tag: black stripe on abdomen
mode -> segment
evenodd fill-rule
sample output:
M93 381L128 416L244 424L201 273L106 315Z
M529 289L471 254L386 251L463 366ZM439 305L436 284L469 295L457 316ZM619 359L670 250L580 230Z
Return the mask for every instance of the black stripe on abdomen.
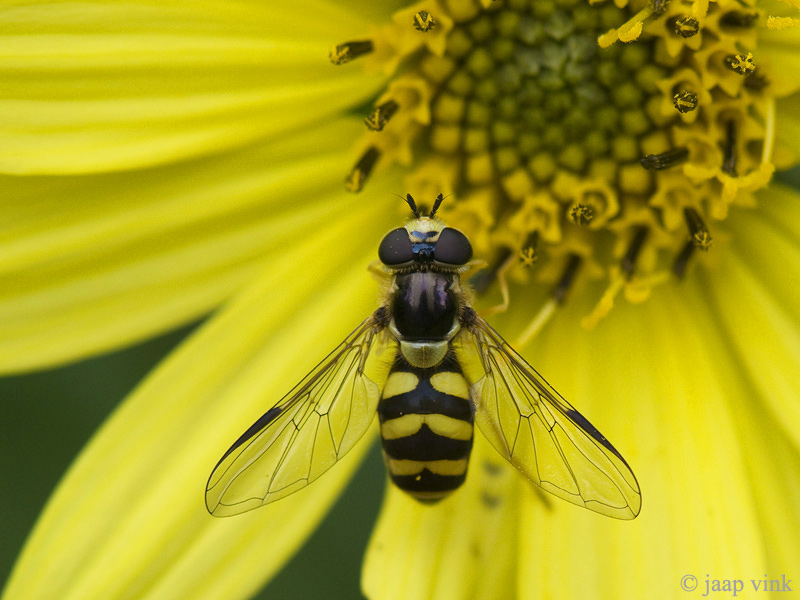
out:
M454 439L433 432L427 424L423 424L417 432L411 435L394 439L383 439L383 449L388 457L393 458L421 461L434 460L458 460L469 456L472 446L472 436L468 439Z
M460 486L465 479L473 441L474 411L469 398L469 389L457 363L450 356L434 368L412 367L400 354L386 384L378 409L384 455L390 477L397 486L421 501L432 502L442 498Z

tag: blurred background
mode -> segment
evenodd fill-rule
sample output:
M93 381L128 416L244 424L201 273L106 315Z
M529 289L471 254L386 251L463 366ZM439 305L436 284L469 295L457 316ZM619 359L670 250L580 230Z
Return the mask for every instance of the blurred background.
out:
M51 493L70 464L95 431L118 404L170 350L192 331L190 327L115 353L50 371L0 379L0 515L0 587L1 591L28 534ZM359 598L361 561L373 526L376 520L385 485L385 475L378 444L374 446L359 473L302 550L257 598L284 599L305 598Z

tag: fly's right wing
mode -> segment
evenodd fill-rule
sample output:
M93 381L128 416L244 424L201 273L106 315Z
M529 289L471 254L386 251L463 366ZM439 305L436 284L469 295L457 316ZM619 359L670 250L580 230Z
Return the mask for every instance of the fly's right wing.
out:
M349 451L367 430L375 415L382 390L397 351L397 341L381 329L374 315L365 321L281 400L254 423L231 447L218 462L207 483L206 506L213 516L228 516L242 513L287 496L314 481Z
M476 407L476 423L495 449L530 480L556 496L599 513L619 519L634 519L641 509L641 496L638 483L632 471L620 453L590 422L573 407L490 326L482 319L476 316L476 322L467 329L462 329L454 340L453 346L471 387L471 395Z

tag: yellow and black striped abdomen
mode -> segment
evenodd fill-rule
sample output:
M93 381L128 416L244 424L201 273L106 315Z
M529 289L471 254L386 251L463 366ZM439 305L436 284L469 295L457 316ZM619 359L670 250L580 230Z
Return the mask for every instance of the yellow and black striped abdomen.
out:
M413 367L399 354L385 386L378 408L384 456L390 476L396 485L419 500L430 502L441 499L457 488L464 482L473 441L474 413L469 397L469 388L458 364L452 356L448 356L438 365L432 368Z

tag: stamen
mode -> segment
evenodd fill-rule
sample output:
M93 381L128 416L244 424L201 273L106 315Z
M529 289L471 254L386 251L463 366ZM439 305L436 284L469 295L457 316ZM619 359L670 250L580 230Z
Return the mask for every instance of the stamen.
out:
M538 259L537 249L539 237L539 230L535 230L529 234L519 253L519 257L524 266L531 268Z
M590 207L579 203L572 206L569 215L575 223L580 226L586 226L594 219L594 210Z
M673 272L679 279L683 278L689 260L693 254L697 246L692 241L688 241L677 256L673 265Z
M382 131L385 126L392 117L397 111L399 107L397 103L393 100L389 100L373 108L369 116L365 118L365 123L368 128L373 131Z
M690 234L690 242L696 247L707 252L712 242L712 238L704 222L696 210L690 206L684 209L684 215Z
M512 254L508 248L502 247L498 256L488 268L480 271L472 277L469 281L470 286L476 295L480 296L484 294L495 280L499 271Z
M653 16L657 17L662 15L667 9L670 3L670 0L650 0L651 7Z
M688 38L692 37L698 33L700 28L698 20L691 16L685 16L676 20L674 26L676 34L684 38Z
M749 28L754 27L758 19L758 13L745 13L738 11L730 11L722 16L719 21L721 25L739 28Z
M640 226L635 231L627 251L621 262L621 268L628 278L632 276L635 270L635 265L644 243L650 230L644 226Z
M335 65L342 65L354 59L369 53L373 51L373 44L371 40L362 40L360 41L352 41L337 45L332 48L329 55L331 62Z
M683 114L690 112L696 109L698 105L698 97L696 93L688 90L683 90L673 95L673 102L676 109Z
M436 22L433 18L431 14L423 10L416 13L414 16L413 24L415 29L422 32L428 32L436 26Z
M592 312L581 320L581 326L587 330L592 330L610 311L613 307L616 297L625 286L626 279L620 271L612 272L610 284L603 294Z
M679 165L687 161L689 157L689 152L687 148L681 147L672 149L660 154L654 155L647 155L641 159L641 163L644 168L648 170L665 170Z
M642 32L643 28L643 22L653 14L653 7L650 5L643 8L620 27L613 29L598 37L598 43L601 48L606 48L612 45L618 40L627 43L638 39Z
M582 258L579 254L571 253L568 257L567 264L559 281L554 288L551 294L556 303L562 304L566 298L566 296L573 283L578 270L582 263Z
M351 192L355 193L360 192L380 156L380 150L374 146L370 146L367 150L360 158L351 171L345 180L346 189Z
M755 70L756 66L754 62L752 52L745 55L739 54L735 55L731 55L725 58L725 63L728 68L737 73L744 76L751 74Z
M724 159L722 167L722 171L732 176L737 176L737 171L736 167L737 163L736 138L736 125L733 120L729 120L726 125L726 138L724 152Z

